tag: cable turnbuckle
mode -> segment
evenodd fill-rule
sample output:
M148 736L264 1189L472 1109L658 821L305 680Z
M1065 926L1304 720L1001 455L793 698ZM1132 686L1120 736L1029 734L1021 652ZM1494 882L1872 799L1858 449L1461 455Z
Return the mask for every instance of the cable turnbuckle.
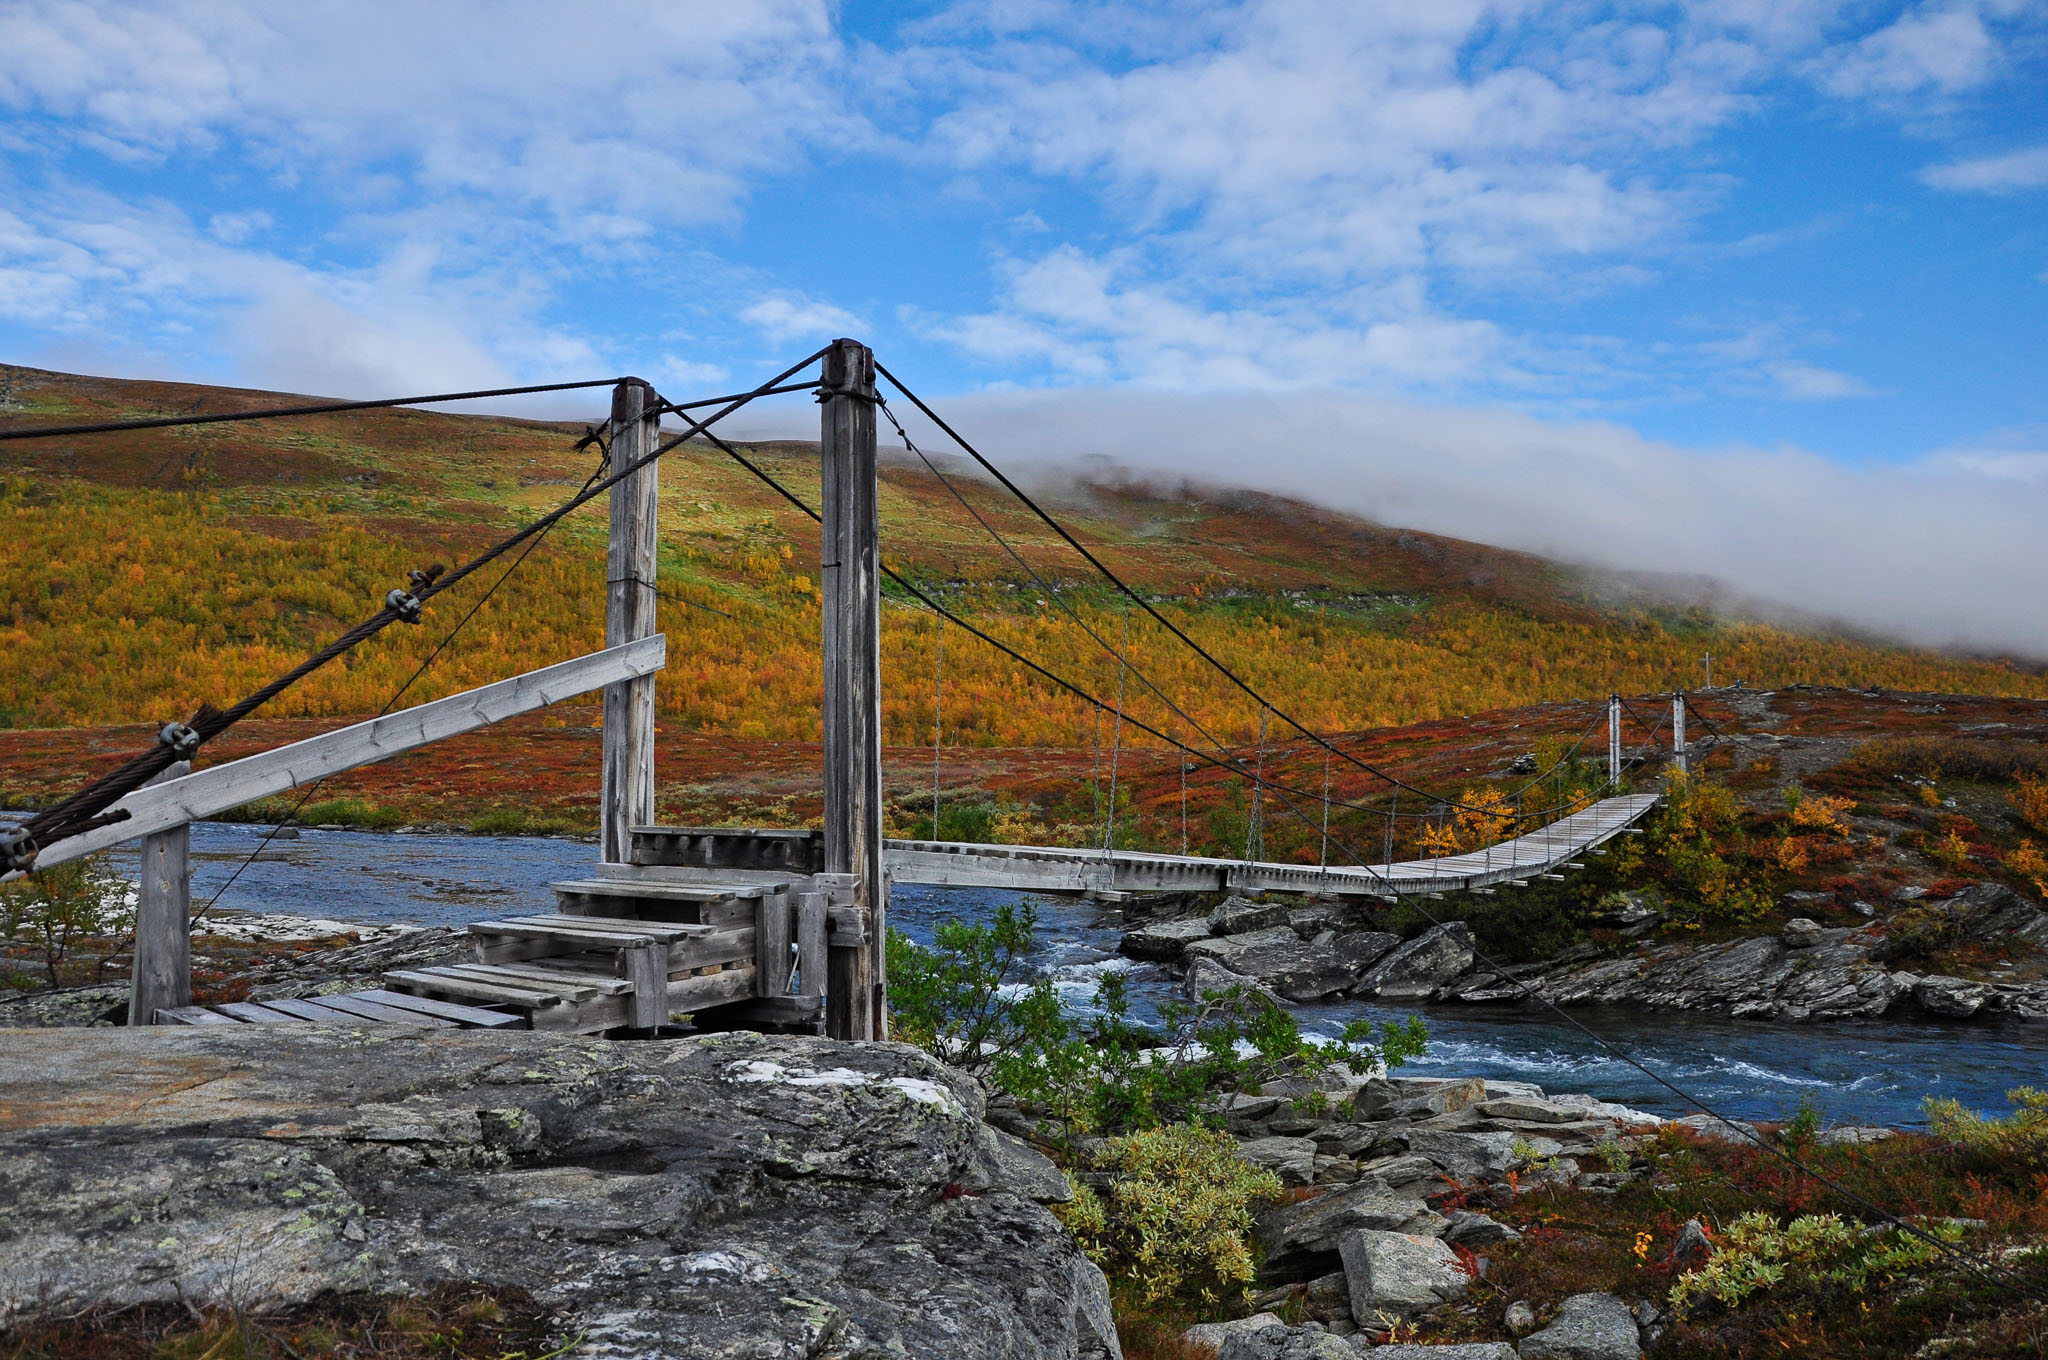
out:
M38 854L39 848L33 836L23 827L0 828L0 868L8 872L21 871L26 872L33 867Z
M158 744L168 748L177 760L189 760L198 750L203 738L198 732L183 722L173 721L164 724L157 735Z
M401 587L395 587L386 594L385 607L396 615L400 622L417 625L421 622L422 603L416 595L408 592Z

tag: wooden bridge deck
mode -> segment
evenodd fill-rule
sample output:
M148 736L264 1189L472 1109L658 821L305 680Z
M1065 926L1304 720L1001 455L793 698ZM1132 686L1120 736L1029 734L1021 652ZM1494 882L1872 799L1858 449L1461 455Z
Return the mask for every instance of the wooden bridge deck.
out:
M1398 893L1435 893L1479 889L1547 874L1628 829L1657 805L1657 795L1631 795L1607 799L1536 831L1481 850L1445 857L1365 866L1329 866L1177 856L1142 852L896 840L887 841L887 863L894 882L1054 891L1109 892L1205 891L1276 892L1391 897Z

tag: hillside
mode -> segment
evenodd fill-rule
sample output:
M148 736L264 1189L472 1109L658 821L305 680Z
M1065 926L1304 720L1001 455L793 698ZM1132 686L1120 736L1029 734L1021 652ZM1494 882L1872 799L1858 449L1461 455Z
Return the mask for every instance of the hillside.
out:
M8 601L0 618L0 728L43 729L159 721L237 698L368 612L415 566L459 560L572 493L595 466L574 425L403 411L13 443L0 448L0 571ZM2013 667L1655 603L1611 580L1531 556L1369 523L1256 493L1140 486L1100 471L1047 488L1065 521L1203 643L1318 728L1352 730L1698 682L1700 654L1713 650L1717 678L2048 697L2048 678ZM818 732L816 528L712 448L686 446L662 470L662 622L672 641L660 712L671 730L755 741L812 741ZM930 475L899 460L884 473L884 556L993 632L1106 698L1116 693L1117 665L1053 608ZM594 648L602 638L603 512L596 506L568 519L484 608L407 698L421 700ZM951 629L944 646L945 742L948 746L1090 748L1097 714ZM7 369L8 426L274 405L275 394ZM272 706L269 717L326 719L378 710L475 599L492 574L438 601L421 629L396 629ZM890 742L930 742L940 633L930 616L902 603L885 613L885 724ZM1128 620L1129 656L1205 724L1235 742L1257 740L1257 709L1142 616ZM966 493L1107 637L1123 636L1124 614L1069 550L987 483L964 481ZM751 453L815 504L815 450L800 443L754 445ZM1172 721L1131 683L1130 712L1163 725Z

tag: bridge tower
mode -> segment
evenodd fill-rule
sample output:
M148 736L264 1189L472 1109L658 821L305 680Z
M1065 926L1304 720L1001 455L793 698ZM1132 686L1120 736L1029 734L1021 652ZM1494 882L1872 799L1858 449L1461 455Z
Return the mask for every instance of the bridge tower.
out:
M885 970L887 886L883 857L880 696L878 507L874 362L870 349L854 340L838 339L825 355L821 390L822 533L825 810L824 872L851 876L855 905L862 928L849 943L830 948L826 984L826 1033L836 1038L887 1038Z

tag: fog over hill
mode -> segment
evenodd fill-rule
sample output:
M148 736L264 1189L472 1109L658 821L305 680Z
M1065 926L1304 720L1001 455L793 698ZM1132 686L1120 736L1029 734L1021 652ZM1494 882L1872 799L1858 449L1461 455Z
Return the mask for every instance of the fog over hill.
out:
M1551 423L1526 414L1324 391L1222 395L1066 388L985 392L946 400L937 409L1005 468L1044 479L1074 460L1101 457L1134 471L1269 491L1392 525L1427 530L1592 566L1724 582L1731 595L1777 602L1799 616L1827 618L1924 645L2048 661L2048 454L2021 448L1948 450L1917 463L1853 467L1795 448L1691 450L1604 422ZM901 401L894 404L919 441L936 452L950 445ZM804 415L790 411L786 432L804 432Z

